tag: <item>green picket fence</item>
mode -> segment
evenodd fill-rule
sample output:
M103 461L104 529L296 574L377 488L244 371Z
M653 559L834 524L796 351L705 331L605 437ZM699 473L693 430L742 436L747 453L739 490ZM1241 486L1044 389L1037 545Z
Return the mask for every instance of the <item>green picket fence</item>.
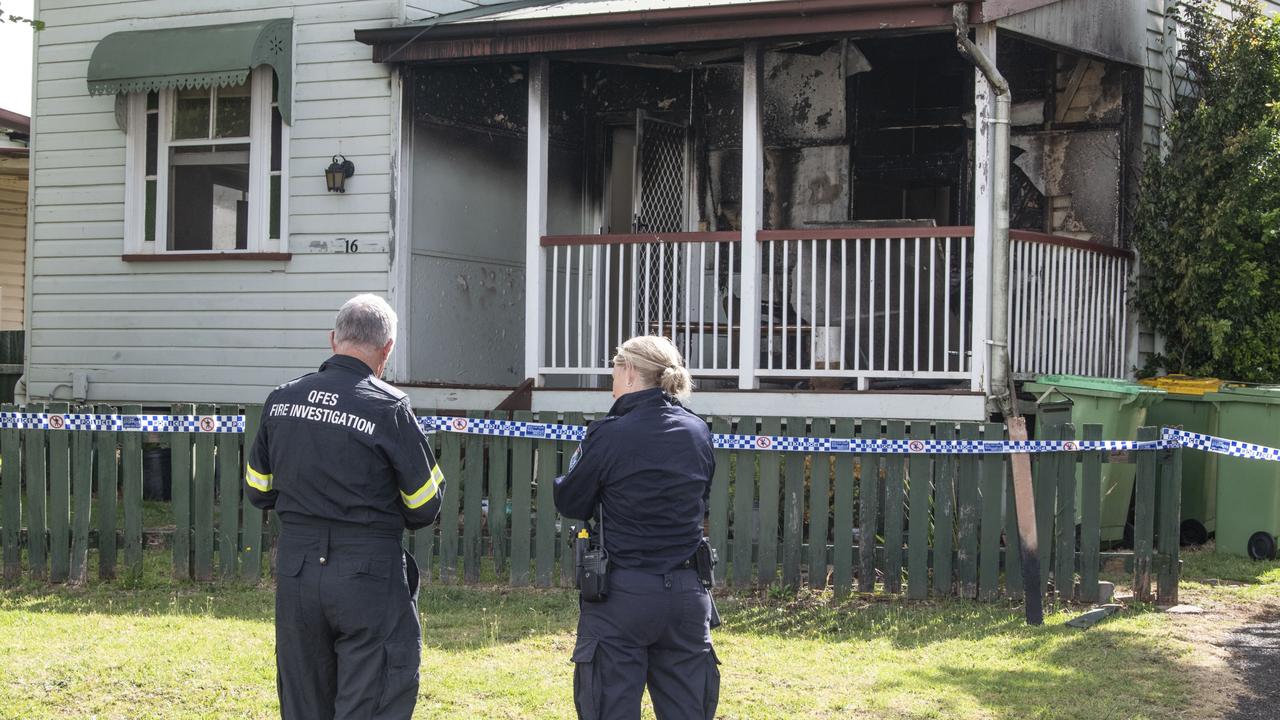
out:
M1012 488L1004 455L898 455L717 450L707 530L721 560L717 582L736 586L833 587L837 594L882 592L915 598L954 596L988 601L1023 593ZM168 546L175 578L258 581L267 574L276 525L242 498L243 454L256 432L260 408L248 407L246 434L166 433L159 438L171 452L172 498L164 527L144 527L142 432L0 430L0 539L5 577L80 583L90 579L89 549L98 548L97 579L140 574L144 544ZM500 579L514 586L571 586L573 520L559 516L552 502L552 479L564 470L577 444L573 441L438 433L432 436L448 486L438 524L406 535L405 545L418 559L424 583L479 582L483 563L490 563ZM1133 576L1137 597L1172 602L1177 598L1181 449L1112 457L1100 451L1032 455L1042 585L1064 600L1097 601L1099 571L1106 562L1120 562ZM1006 435L999 424L787 417L709 418L713 432L824 437L1000 440ZM1136 462L1134 548L1104 552L1100 546L1101 472L1107 462ZM580 425L589 420L580 413L492 413L515 420ZM237 414L239 406L178 405L174 414ZM48 412L118 412L114 407L75 408L53 403ZM1102 439L1100 426L1084 426L1081 439ZM1157 428L1141 428L1137 439L1157 439ZM1058 439L1075 439L1075 429L1067 424ZM122 406L120 413L140 413L138 406Z

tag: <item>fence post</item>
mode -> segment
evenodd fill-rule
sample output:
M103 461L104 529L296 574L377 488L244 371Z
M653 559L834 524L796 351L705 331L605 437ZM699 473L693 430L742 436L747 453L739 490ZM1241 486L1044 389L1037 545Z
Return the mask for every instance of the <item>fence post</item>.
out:
M509 554L509 545L507 533L509 523L506 508L508 501L508 477L509 461L508 457L509 439L502 436L489 436L488 467L489 507L487 524L493 553L495 578L501 579L506 573Z
M543 438L537 441L536 511L537 521L535 540L535 584L540 587L550 587L552 583L552 575L555 564L555 544L556 536L554 522L557 514L554 506L553 495L553 486L557 465L557 440ZM538 416L538 421L548 425L556 424L556 413L550 412Z
M732 561L733 583L738 586L746 586L751 582L755 541L753 534L758 464L759 454L752 452L734 452L731 456L735 458L735 470L733 486L733 534ZM756 418L746 416L739 418L737 428L740 434L755 434Z
M957 501L957 571L959 578L959 596L968 599L976 599L978 588L979 514L978 493L980 457L976 455L963 455L958 458L959 471L956 491ZM976 423L961 423L959 435L962 440L976 441L981 437L980 425Z
M239 518L243 481L243 472L240 458L241 434L218 432L216 437L219 488L218 537L220 575L225 580L233 580L238 576L239 540L240 531ZM239 406L219 405L216 413L221 416L239 414Z
M442 584L453 584L457 578L457 562L459 538L459 520L460 496L465 487L462 475L461 458L462 439L457 432L442 432L440 456L438 461L447 484L447 490L442 497L438 523L439 535L440 579Z

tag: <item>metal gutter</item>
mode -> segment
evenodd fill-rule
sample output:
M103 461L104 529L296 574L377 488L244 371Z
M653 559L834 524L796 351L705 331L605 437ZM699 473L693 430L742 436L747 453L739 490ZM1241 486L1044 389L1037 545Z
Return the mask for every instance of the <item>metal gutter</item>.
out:
M669 44L681 44L785 36L893 30L943 29L951 26L950 2L943 0L782 0L768 2L509 20L439 24L426 28L410 26L356 30L355 39L373 46L375 62L422 61L507 56Z

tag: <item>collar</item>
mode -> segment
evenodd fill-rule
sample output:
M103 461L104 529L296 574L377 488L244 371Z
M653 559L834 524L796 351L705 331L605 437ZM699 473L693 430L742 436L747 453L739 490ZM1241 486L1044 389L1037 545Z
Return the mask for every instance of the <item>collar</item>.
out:
M336 354L329 358L320 366L319 370L323 371L331 367L342 368L358 374L362 376L369 376L373 375L373 370L362 361L348 355Z
M614 416L624 415L637 408L642 407L681 406L678 400L655 387L628 393L617 399L608 414Z

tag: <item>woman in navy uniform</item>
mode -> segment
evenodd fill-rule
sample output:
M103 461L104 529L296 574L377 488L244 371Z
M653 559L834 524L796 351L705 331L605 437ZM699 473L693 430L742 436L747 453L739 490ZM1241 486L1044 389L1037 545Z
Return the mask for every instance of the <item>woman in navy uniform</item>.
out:
M601 602L582 602L575 651L574 698L579 719L586 720L639 719L642 693L647 683L657 720L713 719L721 680L710 636L712 602L697 573L694 557L701 542L714 461L708 425L680 404L691 392L691 379L680 354L668 338L642 335L621 344L613 360L613 406L608 416L591 424L567 471L554 485L554 500L560 512L570 518L600 517L604 546L610 559L607 597Z

